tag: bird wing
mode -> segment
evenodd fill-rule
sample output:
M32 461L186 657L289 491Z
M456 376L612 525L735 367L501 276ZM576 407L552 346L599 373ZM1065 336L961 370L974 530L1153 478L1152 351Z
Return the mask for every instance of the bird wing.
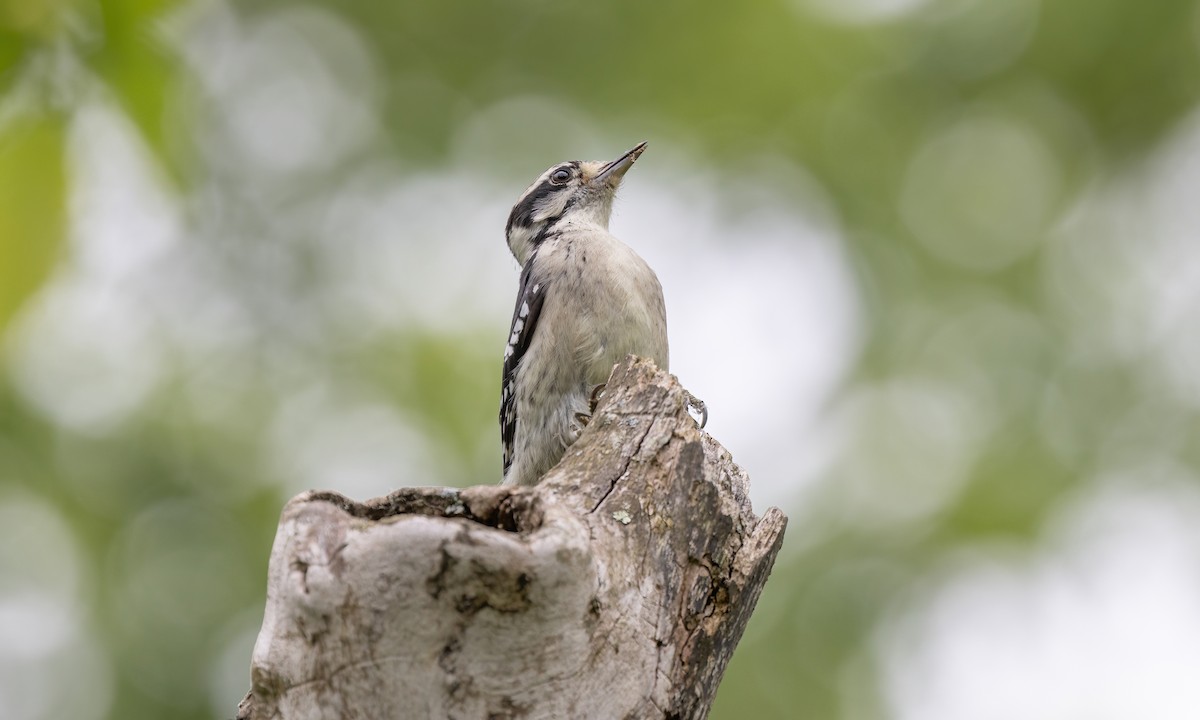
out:
M514 441L517 421L516 382L517 369L534 335L546 293L545 281L532 282L531 275L534 258L530 258L521 272L519 289L508 341L504 351L501 403L499 417L503 447L503 466L506 474L514 459Z

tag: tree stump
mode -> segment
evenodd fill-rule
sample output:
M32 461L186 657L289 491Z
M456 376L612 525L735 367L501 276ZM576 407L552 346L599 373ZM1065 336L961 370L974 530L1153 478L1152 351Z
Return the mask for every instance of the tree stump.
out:
M331 492L307 492L290 501L283 510L270 560L266 613L252 659L252 688L239 707L238 719L455 718L706 718L720 679L759 597L782 541L786 518L776 507L756 518L747 497L748 478L718 443L700 431L688 413L685 389L649 361L630 357L616 367L592 422L562 460L537 487L408 488L361 504Z

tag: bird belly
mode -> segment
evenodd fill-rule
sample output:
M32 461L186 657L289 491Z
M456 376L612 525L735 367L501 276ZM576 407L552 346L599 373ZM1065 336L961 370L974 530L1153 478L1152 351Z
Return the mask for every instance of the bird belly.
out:
M608 283L602 307L607 317L582 329L576 338L577 359L583 371L583 381L590 387L607 381L613 366L631 354L651 359L663 370L669 370L669 358L663 302L657 281L647 266L648 279L643 279L640 283L630 280L628 284ZM655 292L647 296L644 291L651 287Z

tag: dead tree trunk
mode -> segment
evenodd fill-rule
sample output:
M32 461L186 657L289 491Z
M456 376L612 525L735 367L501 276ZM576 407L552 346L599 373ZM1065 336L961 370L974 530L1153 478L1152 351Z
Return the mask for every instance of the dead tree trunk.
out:
M688 415L683 387L649 361L630 359L616 368L591 425L538 487L410 488L361 504L333 493L307 492L290 501L283 511L270 561L266 614L252 659L252 689L240 706L238 718L292 720L362 718L705 718L723 673L760 594L782 540L786 519L776 507L756 518L747 497L748 477Z

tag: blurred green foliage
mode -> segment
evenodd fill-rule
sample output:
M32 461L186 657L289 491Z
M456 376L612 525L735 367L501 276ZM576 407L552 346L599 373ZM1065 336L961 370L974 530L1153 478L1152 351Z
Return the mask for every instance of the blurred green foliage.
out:
M1195 410L1147 378L1138 360L1080 339L1110 315L1123 283L1119 255L1084 252L1082 278L1050 278L1067 214L1087 193L1137 167L1195 107L1200 91L1200 10L1195 0L1019 0L892 3L909 10L871 22L847 22L825 2L500 3L295 3L290 0L179 3L156 0L0 0L0 330L15 347L13 318L79 255L71 245L72 125L99 95L127 116L184 215L196 275L220 277L222 311L185 317L241 333L238 350L183 344L148 331L166 369L125 420L97 428L65 422L21 393L11 351L0 379L0 503L34 496L65 516L81 555L82 621L112 674L110 718L198 718L232 715L238 696L220 696L222 667L249 659L226 654L255 629L275 518L297 479L278 477L270 418L279 406L321 381L412 418L438 470L429 484L471 484L495 477L496 329L381 330L357 345L329 330L340 322L310 281L323 273L317 241L332 230L287 223L295 208L335 194L355 168L384 160L409 172L445 166L461 133L485 113L505 145L485 160L515 189L576 136L556 120L539 127L494 111L505 99L535 96L561 103L608 137L667 137L698 164L741 176L762 156L802 164L827 192L840 217L866 305L866 343L851 378L829 412L848 421L849 448L792 514L789 542L721 689L713 718L884 716L871 638L889 607L950 550L988 540L1031 542L1062 499L1103 465L1112 427L1139 403L1195 429ZM288 12L301 41L347 28L374 71L380 136L333 164L260 177L233 173L218 131L236 122L207 72L238 77L220 42L246 41L266 64L273 46L238 34ZM875 507L915 501L934 491L948 494L943 506L905 521ZM1200 467L1194 439L1174 449L1182 462ZM963 480L956 491L939 485L939 462ZM277 58L302 85L309 69ZM1131 429L1147 454L1161 450ZM338 120L326 142L349 132ZM342 86L366 80L347 70ZM1074 298L1068 312L1055 292Z
M63 155L63 128L61 122L43 120L8 128L0 138L0 259L0 330L4 327L24 299L38 288L52 269L65 232L66 220L66 171Z

